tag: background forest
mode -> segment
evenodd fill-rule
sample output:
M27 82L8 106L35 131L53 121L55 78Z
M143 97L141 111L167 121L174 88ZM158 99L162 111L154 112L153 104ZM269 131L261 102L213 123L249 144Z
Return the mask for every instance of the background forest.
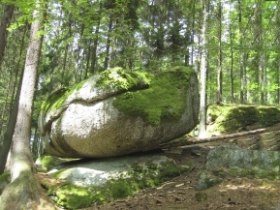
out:
M86 0L74 1L57 1L49 0L44 10L44 27L39 33L43 38L32 126L35 140L37 139L36 123L41 102L49 93L59 88L72 85L88 77L98 71L103 71L110 67L120 66L129 69L151 69L157 71L179 65L192 66L198 73L203 71L201 67L207 67L207 104L220 103L279 104L280 100L280 27L280 1L250 0L243 1L231 0L217 0L207 1L185 0L172 1L158 0L108 0L90 1ZM0 141L1 143L7 130L7 125L20 81L24 64L32 16L34 1L14 1L2 0L0 13L1 17L0 32ZM38 148L34 147L34 151L37 155Z

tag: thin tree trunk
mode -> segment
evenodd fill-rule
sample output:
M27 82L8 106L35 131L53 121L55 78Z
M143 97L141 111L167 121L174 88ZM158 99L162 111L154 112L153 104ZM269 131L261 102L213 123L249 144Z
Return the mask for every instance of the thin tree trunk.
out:
M202 46L200 72L200 115L199 132L199 136L200 138L205 136L206 134L206 112L207 100L206 91L207 71L207 51L206 47L207 43L207 25L209 13L209 0L205 0L207 1L203 1L204 5L203 12L203 18L201 34L201 42Z
M276 96L277 100L277 104L280 104L280 55L278 55L278 60L277 64L278 62L277 71L277 79L276 77L278 89L277 90L277 98Z
M218 57L217 77L217 96L216 103L218 104L222 104L222 84L223 80L222 78L223 74L222 69L222 5L221 0L219 0L218 11L219 30L218 33L219 44Z
M86 61L86 66L84 79L86 79L88 76L89 69L90 65L91 51L91 46L92 40L88 40L88 47Z
M265 52L263 44L263 36L262 17L262 0L258 0L256 6L256 20L255 24L256 30L256 36L257 36L256 40L258 59L258 69L257 67L258 74L257 72L258 78L258 83L260 87L260 100L261 104L265 104Z
M92 55L91 62L92 60L91 65L91 73L94 74L96 70L97 55L97 51L99 35L100 22L100 18L99 17L98 23L97 27L96 25L95 36L93 44L93 47L91 55Z
M4 13L2 19L1 17L0 30L0 68L2 63L4 55L7 42L7 36L8 32L7 29L12 19L12 18L14 11L14 6L12 5L7 5L4 10Z
M192 27L191 32L191 41L190 39L191 45L191 54L190 63L193 67L194 63L194 45L195 29L195 19L196 5L196 1L194 0L192 0L192 18L191 29Z
M64 85L66 83L65 79L66 69L68 56L69 50L69 44L67 44L64 50L63 65L61 75L61 80ZM70 37L72 34L72 19L70 13L69 15L68 26L68 31Z
M11 182L4 190L0 198L0 204L1 202L0 210L17 209L55 209L55 207L51 204L46 196L44 196L43 190L33 174L34 171L29 139L30 139L32 106L35 89L37 74L37 68L39 60L42 38L38 36L38 32L41 28L42 18L42 10L44 7L43 1L36 1L36 7L33 14L33 21L31 27L30 41L28 46L24 70L22 82L19 95L18 110L14 132L11 153L11 158L12 158L10 171L11 173Z
M65 84L65 77L66 69L68 54L69 48L69 44L67 44L64 50L63 62L62 71L61 78L62 84Z
M243 40L244 38L242 23L242 9L241 0L238 1L239 11L239 25L240 43L240 63L239 61L240 67L240 103L242 104L247 103L247 90L246 69L245 60L246 60L245 56L246 56L244 44Z
M278 28L277 27L276 38L276 43L275 43L277 55L276 64L277 71L276 72L276 82L278 87L277 89L277 93L276 98L277 104L280 104L280 51L279 47L280 43L280 29ZM276 25L279 25L280 23L280 3L278 0L277 4L276 13L275 11L276 17Z
M34 17L31 28L31 32L29 46L28 46L25 64L22 83L20 90L19 101L19 107L18 114L15 127L15 131L13 136L12 155L13 160L12 162L11 173L12 181L19 177L21 173L28 171L32 172L32 161L29 143L31 127L31 119L32 107L35 90L37 74L37 68L41 49L42 37L38 37L37 34L41 27L41 20L39 19L38 10L34 10Z
M106 49L105 56L104 65L104 69L108 69L109 65L110 53L111 38L111 34L113 27L113 19L114 18L110 17L108 28L107 38Z
M12 89L9 111L9 118L7 126L7 128L3 137L3 146L0 151L0 175L4 172L7 160L11 145L15 126L18 109L19 89L15 88L18 86L19 88L21 84L23 71L21 71L20 76L20 80L18 83L17 81L20 70L18 69L21 69L20 64L21 59L24 46L24 40L25 34L24 32L22 41L19 55L18 60L15 71L16 72L15 77L15 83L13 88ZM14 96L15 92L17 92L15 98Z
M10 110L10 114L7 126L7 129L4 135L3 142L3 147L1 148L0 157L0 174L2 174L5 170L6 163L8 158L8 156L12 142L12 139L15 127L17 116L18 109L19 91L21 89L18 89L16 98L13 100L12 104L13 104ZM20 87L21 83L21 78L19 85Z
M230 30L229 28L230 32L230 56L231 60L230 65L230 88L231 98L231 102L235 102L234 93L235 89L234 91L234 77L233 73L234 65L234 60L233 43L233 34L231 26L231 23L230 25Z
M94 74L96 70L97 56L97 51L99 39L99 34L101 19L101 14L102 4L100 3L99 13L96 27L94 34L95 34L93 45L93 47L91 55L92 56L91 61L92 61L91 63L91 67L90 69L92 74Z

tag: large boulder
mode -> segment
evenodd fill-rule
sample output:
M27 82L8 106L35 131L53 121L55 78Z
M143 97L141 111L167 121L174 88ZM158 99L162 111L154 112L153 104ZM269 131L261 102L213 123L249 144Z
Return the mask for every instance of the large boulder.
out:
M43 104L40 119L40 129L42 134L45 139L47 153L58 156L65 157L106 157L117 156L142 151L152 150L158 148L161 143L167 142L188 132L194 128L197 123L198 107L199 96L198 91L198 83L196 75L193 71L185 67L177 67L172 70L153 74L143 71L126 71L120 68L114 68L95 75L87 80L83 81L70 89L57 91L50 96Z

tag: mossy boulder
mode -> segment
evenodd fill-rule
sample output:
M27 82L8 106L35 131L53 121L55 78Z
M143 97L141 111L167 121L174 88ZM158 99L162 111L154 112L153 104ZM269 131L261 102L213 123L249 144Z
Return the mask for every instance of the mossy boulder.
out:
M194 128L197 123L198 107L199 96L198 91L198 85L196 74L190 69L186 67L176 67L175 69L154 74L146 71L129 71L119 68L110 69L96 75L78 84L70 89L59 90L54 93L43 103L39 126L42 134L46 140L46 150L48 154L65 157L105 157L118 156L143 151L157 149L161 143L167 142L188 132Z
M208 129L209 133L215 134L224 133L229 133L248 130L253 129L270 126L275 124L280 123L280 111L279 107L271 106L264 106L242 105L225 105L221 106L215 105L210 105L207 111L208 121Z

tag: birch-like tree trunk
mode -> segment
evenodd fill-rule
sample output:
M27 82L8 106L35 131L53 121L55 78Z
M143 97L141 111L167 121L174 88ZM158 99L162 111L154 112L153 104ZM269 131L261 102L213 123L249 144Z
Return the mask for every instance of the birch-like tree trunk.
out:
M243 104L247 102L247 82L246 67L246 63L245 65L246 59L246 54L244 44L243 38L244 40L244 35L242 23L242 9L241 0L238 1L239 13L239 30L240 42L239 46L240 54L240 63L239 61L240 67L240 103Z
M231 102L233 103L235 102L234 93L235 89L234 88L234 73L233 75L234 67L234 58L233 43L234 35L232 29L233 31L231 24L230 25L229 31L230 35L230 82L231 80L230 85L230 90Z
M222 104L222 92L223 88L222 86L223 80L222 75L223 77L222 64L222 4L221 0L219 0L218 5L218 19L219 23L218 34L218 54L218 59L217 76L217 95L216 103L218 104Z
M39 12L36 8L33 15L34 18L31 27L30 41L28 46L25 64L23 77L22 84L20 89L19 102L18 114L15 127L15 131L13 136L12 155L12 159L11 172L12 180L14 180L20 176L23 172L28 171L32 171L32 161L29 142L30 138L31 124L31 118L33 99L35 91L36 80L37 76L37 68L39 60L42 38L38 34L41 27L41 18L39 18Z
M207 71L207 51L206 47L207 43L207 29L208 23L207 25L209 13L209 0L206 0L201 2L203 2L203 16L201 34L201 55L200 76L200 114L199 133L199 137L205 137L206 133L206 116L207 102L206 97L207 99L206 92Z
M33 14L33 21L31 26L30 39L27 51L25 64L21 86L19 94L18 109L11 151L11 157L12 159L10 168L11 176L11 183L6 187L1 196L0 201L0 210L17 209L54 209L55 207L51 204L46 196L44 196L43 190L33 174L34 173L32 155L30 147L31 119L32 107L35 89L37 74L37 68L39 60L41 47L42 39L38 32L40 31L45 7L44 1L37 0Z

